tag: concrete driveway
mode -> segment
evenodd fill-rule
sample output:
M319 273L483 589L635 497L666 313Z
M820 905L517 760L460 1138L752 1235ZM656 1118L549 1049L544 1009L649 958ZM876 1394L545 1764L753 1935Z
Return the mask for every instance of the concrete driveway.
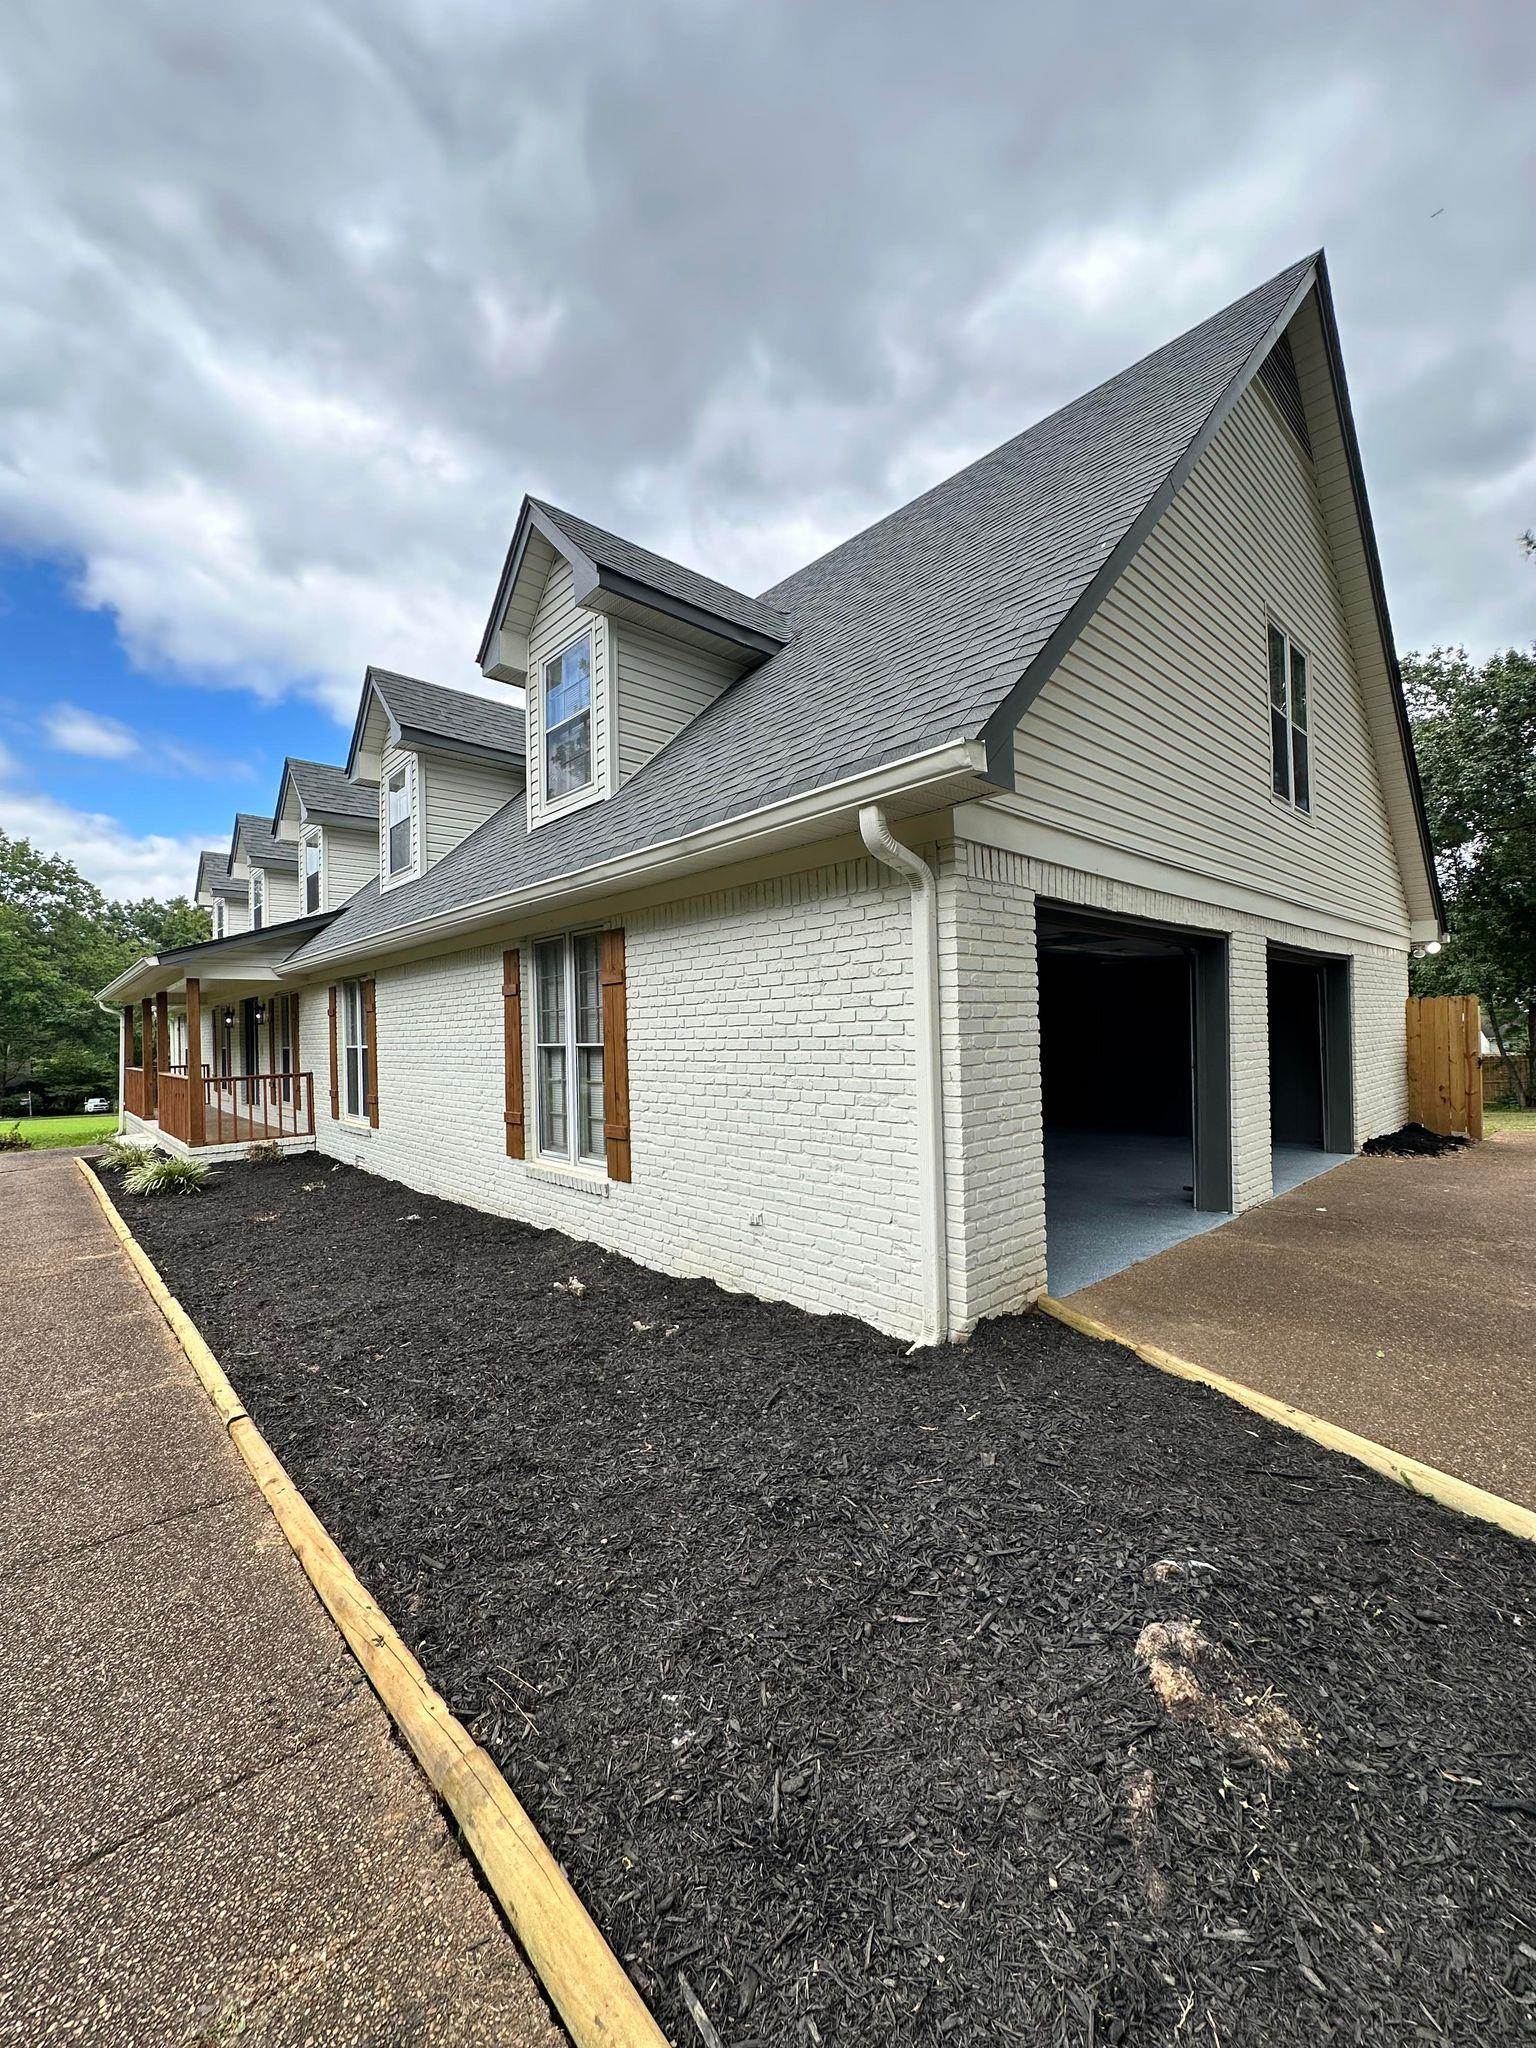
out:
M0 1658L0 2043L90 2042L129 2048L242 2043L245 2048L554 2048L561 2040L528 1969L267 1510L246 1468L67 1153L0 1155L0 1572L6 1615Z
M1536 1509L1536 1136L1506 1132L1440 1160L1354 1159L1229 1223L1069 1296L1071 1302L1125 1336L1158 1346Z

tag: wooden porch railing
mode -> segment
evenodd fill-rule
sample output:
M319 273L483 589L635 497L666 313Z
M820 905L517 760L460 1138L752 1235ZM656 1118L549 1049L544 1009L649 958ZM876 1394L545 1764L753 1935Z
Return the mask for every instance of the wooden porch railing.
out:
M204 1145L263 1142L289 1137L314 1135L313 1076L307 1071L257 1073L222 1076L203 1069Z
M123 1104L124 1110L142 1119L148 1118L147 1097L147 1080L145 1070L142 1066L129 1065L124 1068L124 1083Z
M189 1093L187 1076L184 1068L179 1071L172 1069L163 1070L158 1077L158 1122L161 1132L190 1144Z

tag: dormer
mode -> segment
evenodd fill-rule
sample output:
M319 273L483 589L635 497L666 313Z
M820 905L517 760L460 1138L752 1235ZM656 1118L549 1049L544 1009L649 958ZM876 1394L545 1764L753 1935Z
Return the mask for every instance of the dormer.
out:
M299 866L296 846L278 839L269 819L256 814L237 814L229 861L229 874L246 885L247 930L258 930L299 916Z
M528 756L527 803L530 830L609 797L742 674L777 653L789 641L789 622L771 608L538 500L525 498L478 658L484 676L519 688L524 693Z
M374 867L381 890L389 890L424 873L524 788L526 763L522 712L515 706L369 667L346 766L350 781L376 785Z
M377 873L378 785L372 780L350 778L342 767L289 757L285 761L273 822L274 836L296 848L299 874L299 914L338 910Z
M223 851L209 848L200 854L194 897L196 904L209 912L212 938L221 939L249 929L248 896L248 881L244 875L236 879L229 872L229 855Z

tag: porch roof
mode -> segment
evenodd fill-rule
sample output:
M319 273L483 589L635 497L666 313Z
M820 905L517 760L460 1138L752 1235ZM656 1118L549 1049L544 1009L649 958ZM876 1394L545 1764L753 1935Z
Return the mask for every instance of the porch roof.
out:
M338 912L325 911L275 923L262 928L140 958L96 994L97 1005L108 1010L163 993L183 993L189 976L198 980L205 998L259 992L278 983L283 964L297 948L318 934Z

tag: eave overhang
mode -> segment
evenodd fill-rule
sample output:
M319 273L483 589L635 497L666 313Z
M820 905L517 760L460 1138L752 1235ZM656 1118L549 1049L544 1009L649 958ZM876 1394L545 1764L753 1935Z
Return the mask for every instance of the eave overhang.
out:
M296 947L308 942L337 916L339 911L324 911L264 926L260 929L140 958L102 989L94 998L101 1009L114 1009L149 996L183 990L189 975L211 990L227 984L262 985L279 981L279 968Z

